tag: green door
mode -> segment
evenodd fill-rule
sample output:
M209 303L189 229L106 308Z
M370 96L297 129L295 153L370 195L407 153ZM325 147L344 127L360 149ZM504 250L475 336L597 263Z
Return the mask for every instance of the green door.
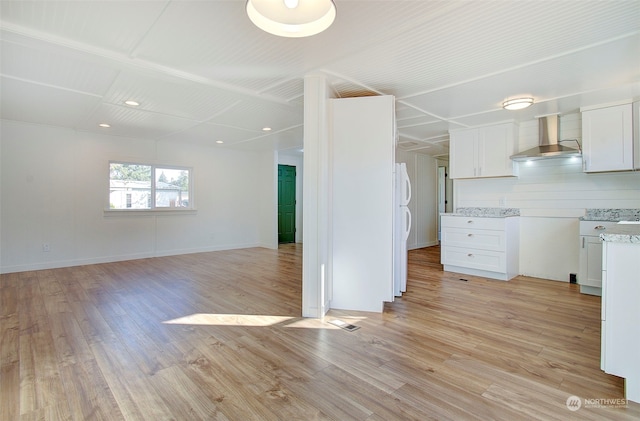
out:
M295 242L295 221L296 199L296 166L278 165L278 243L291 243Z

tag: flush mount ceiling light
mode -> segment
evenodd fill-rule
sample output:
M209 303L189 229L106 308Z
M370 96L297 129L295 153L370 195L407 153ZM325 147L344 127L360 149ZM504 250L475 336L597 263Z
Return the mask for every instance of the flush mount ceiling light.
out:
M131 106L135 107L140 105L139 102L132 100L128 100L124 101L125 104Z
M517 110L527 108L533 104L533 98L528 97L526 98L520 98L508 100L503 103L503 108L507 110Z
M334 22L336 15L336 7L332 0L247 0L246 11L249 18L258 28L275 35L285 37L305 37L317 34L327 29Z

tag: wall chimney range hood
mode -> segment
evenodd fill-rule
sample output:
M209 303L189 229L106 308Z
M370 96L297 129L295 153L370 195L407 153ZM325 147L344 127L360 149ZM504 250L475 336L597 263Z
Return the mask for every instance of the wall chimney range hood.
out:
M538 118L539 132L539 143L537 147L520 152L510 157L514 161L524 161L544 159L574 157L581 157L581 149L580 144L577 139L560 140L560 120L559 115L550 115ZM560 144L563 142L575 142L577 148L566 147Z

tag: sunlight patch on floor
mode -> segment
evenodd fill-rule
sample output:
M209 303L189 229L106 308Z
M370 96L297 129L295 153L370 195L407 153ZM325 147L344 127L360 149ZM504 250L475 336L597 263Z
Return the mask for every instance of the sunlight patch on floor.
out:
M227 314L219 314L196 313L191 315L162 322L166 324L205 325L232 326L271 326L285 322L295 317L283 316L261 315Z
M186 325L234 326L259 327L266 327L280 324L284 327L293 328L322 329L339 329L341 328L331 323L336 317L331 317L320 319L285 316L263 315L227 314L195 313L190 315L169 320L162 322L163 324ZM342 317L339 319L353 323L364 319L367 317Z

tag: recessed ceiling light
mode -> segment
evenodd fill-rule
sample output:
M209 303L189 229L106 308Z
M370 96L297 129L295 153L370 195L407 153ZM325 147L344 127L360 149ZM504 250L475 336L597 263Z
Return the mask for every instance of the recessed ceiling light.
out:
M126 105L133 106L138 106L140 105L139 102L132 100L128 100L124 102Z
M218 144L222 144L225 142L221 140L217 140L216 143Z
M527 108L533 104L533 98L528 97L524 98L520 98L508 100L503 103L503 108L507 110L517 110Z
M110 128L111 126L109 124L105 123L101 123L100 122L99 127L106 128Z
M272 130L271 127L263 127L262 130L263 131L267 132Z

